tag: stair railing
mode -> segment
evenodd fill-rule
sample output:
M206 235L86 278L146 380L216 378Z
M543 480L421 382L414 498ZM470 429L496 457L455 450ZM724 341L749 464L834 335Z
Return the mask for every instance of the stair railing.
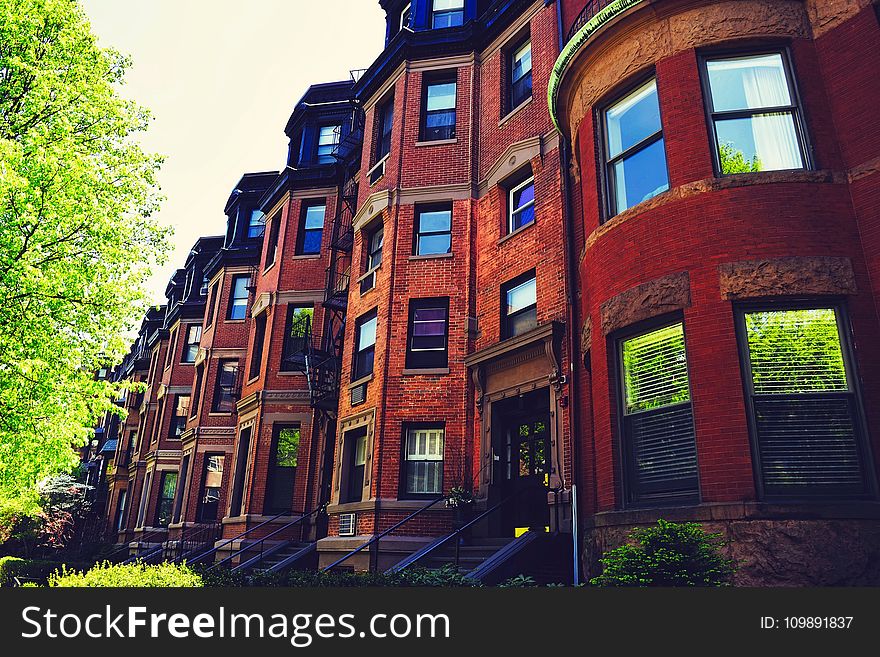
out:
M140 553L141 546L145 543L151 542L151 539L167 535L167 529L159 529L143 534L137 541L136 554L125 559L121 564L130 564L145 556ZM130 543L135 541L131 541L116 549L108 555L108 560L112 556L119 552L130 550ZM152 556L155 552L157 548L153 547L146 554Z
M405 518L348 553L322 569L321 572L327 572L341 564L356 554L368 547L378 543L383 538L441 501L445 500L446 496L441 496L428 503L409 515Z
M195 553L203 551L205 547L213 544L220 535L222 528L222 523L217 522L192 525L184 528L179 541L176 547L176 555L172 561L174 563L180 563Z
M193 562L200 561L209 556L216 554L217 551L233 542L241 540L253 532L271 523L276 521L280 518L289 514L289 511L284 511L245 531L236 536L225 541L209 549L193 558Z
M446 544L454 538L458 538L467 530L476 524L499 510L513 500L518 498L527 488L522 488L480 514L452 532L436 539L402 560L386 571L386 574L393 574L406 569ZM460 554L461 540L455 540L455 565L458 569L460 562Z
M252 565L262 560L264 553L266 540L272 538L293 527L298 525L304 520L315 515L324 509L326 505L322 505L311 511L303 514L294 520L280 527L253 543L240 547L222 560L211 565L208 570L219 567L252 550L259 546L259 554L255 556L248 558L246 562L240 562L237 567L241 567L245 564Z

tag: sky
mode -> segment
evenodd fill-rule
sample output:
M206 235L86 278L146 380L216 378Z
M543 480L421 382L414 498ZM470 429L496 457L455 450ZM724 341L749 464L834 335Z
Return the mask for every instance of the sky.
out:
M154 267L148 293L156 303L165 303L164 290L173 272L183 264L197 237L225 233L224 205L243 172L279 170L286 164L287 140L283 130L294 106L310 84L348 79L350 70L369 67L384 46L384 15L377 0L235 0L80 0L101 45L113 47L133 58L122 94L149 108L155 117L149 132L137 137L147 150L166 156L159 178L165 200L157 217L162 224L174 226L173 251L164 267Z

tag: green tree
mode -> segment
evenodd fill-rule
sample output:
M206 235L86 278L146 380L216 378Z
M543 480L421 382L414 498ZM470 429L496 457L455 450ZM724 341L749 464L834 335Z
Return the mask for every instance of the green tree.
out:
M71 447L83 445L101 414L112 407L113 385L95 380L92 373L119 360L125 351L124 337L144 310L145 284L152 264L165 260L168 233L151 217L159 202L156 177L161 158L145 153L133 136L146 128L150 117L144 109L118 95L128 60L117 52L98 46L83 11L74 0L0 0L0 504L37 507L39 480L71 469L77 459Z
M747 173L758 172L762 170L762 166L759 157L756 155L751 159L746 158L742 150L737 149L730 143L721 143L719 146L719 152L721 168L722 173L726 174Z

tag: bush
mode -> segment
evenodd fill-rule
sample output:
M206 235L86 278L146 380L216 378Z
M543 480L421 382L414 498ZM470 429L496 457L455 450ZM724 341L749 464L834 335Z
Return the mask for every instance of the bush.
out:
M596 586L728 586L735 571L733 561L725 557L720 551L724 544L720 534L706 534L698 523L681 524L659 520L656 526L634 529L628 539L635 544L626 544L606 552L602 559L603 573L589 582Z
M66 567L62 568L62 572L51 575L48 582L50 587L203 587L203 582L201 576L185 565L166 563L150 565L139 562L124 565L106 562L96 565L85 572L68 571Z
M62 569L66 564L56 561L30 560L13 557L1 557L0 562L0 587L11 587L16 585L15 577L33 581L41 585L45 585L52 574ZM92 564L73 564L73 567L80 567L87 568ZM72 564L67 564L69 568Z

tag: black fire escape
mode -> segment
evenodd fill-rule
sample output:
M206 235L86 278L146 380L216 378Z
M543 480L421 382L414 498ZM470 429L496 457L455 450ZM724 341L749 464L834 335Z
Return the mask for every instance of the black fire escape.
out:
M338 200L335 216L331 227L330 260L326 273L323 325L319 331L317 327L312 327L310 338L306 342L305 366L307 370L310 396L312 407L335 415L339 394L341 369L349 285L352 271L353 221L357 211L358 195L358 177L364 128L364 113L358 101L351 99L351 130L340 141L335 152L338 190ZM352 72L352 77L355 82L359 72Z

